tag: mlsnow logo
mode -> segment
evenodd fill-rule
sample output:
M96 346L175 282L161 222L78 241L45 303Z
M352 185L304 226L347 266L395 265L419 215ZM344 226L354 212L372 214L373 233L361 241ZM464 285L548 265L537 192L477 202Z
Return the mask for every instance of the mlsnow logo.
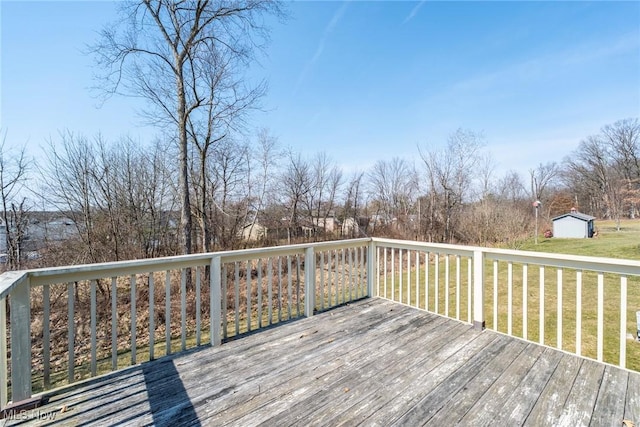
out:
M34 410L9 410L6 415L6 419L14 421L19 420L26 421L30 420L45 421L54 421L58 412L59 411L45 411L36 409Z

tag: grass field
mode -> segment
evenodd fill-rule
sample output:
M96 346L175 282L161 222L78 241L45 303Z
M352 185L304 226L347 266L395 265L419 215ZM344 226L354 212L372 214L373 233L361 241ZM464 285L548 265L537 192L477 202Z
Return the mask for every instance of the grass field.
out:
M540 237L537 246L532 238L519 249L523 250L553 253L558 253L627 259L640 260L640 220L627 220L621 222L620 232L616 230L615 221L596 221L596 227L598 231L598 237L590 239L565 239Z

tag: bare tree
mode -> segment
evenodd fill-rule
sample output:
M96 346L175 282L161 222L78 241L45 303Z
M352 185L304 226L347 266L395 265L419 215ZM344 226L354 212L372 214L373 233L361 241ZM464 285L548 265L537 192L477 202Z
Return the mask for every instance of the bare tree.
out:
M169 169L163 156L166 151L164 144L158 141L155 145L144 147L130 138L122 138L118 143L111 145L105 154L101 154L101 158L111 159L110 163L100 162L103 170L111 172L105 177L95 177L100 188L107 189L102 197L97 198L96 205L101 212L107 211L102 205L113 204L116 208L109 214L116 216L109 223L118 224L118 229L114 230L114 241L119 240L121 244L120 257L125 258L154 257L166 252L173 253L173 246L166 241L170 234L168 214L173 210L174 198L171 192L171 180ZM111 194L111 202L108 202L107 194Z
M258 131L257 138L257 147L253 149L254 156L254 160L258 165L256 173L250 172L247 186L250 194L251 208L251 220L248 226L248 233L251 235L260 215L264 213L270 193L273 197L273 188L276 178L276 172L279 166L280 156L277 138L271 135L268 129L264 128Z
M500 178L488 182L483 179L484 183L481 187L481 198L475 202L468 204L459 224L459 232L466 242L488 246L496 244L506 245L512 248L517 248L530 236L532 227L530 204L525 186L520 175L514 171L509 171ZM486 167L480 166L481 176L486 177Z
M356 237L356 233L361 231L359 228L359 223L361 212L363 205L366 205L366 200L362 200L364 197L363 184L364 172L355 172L348 181L342 214L343 227L342 232L348 237L352 238ZM350 227L347 227L347 221L353 222Z
M313 228L314 238L318 238L319 231L322 233L322 237L326 237L329 216L334 213L337 193L342 182L342 173L339 169L330 159L326 153L322 152L316 155L312 160L310 164L310 181L309 190L305 195L303 201L305 205L308 217Z
M294 154L291 150L288 154L288 162L283 174L282 178L284 202L287 206L288 214L287 237L288 243L291 243L292 238L298 237L301 228L300 219L300 211L303 203L308 194L311 190L312 181L310 164L299 154Z
M415 170L406 160L395 157L388 161L376 161L369 174L370 186L370 196L373 201L377 201L379 221L392 229L404 232L408 220L408 216L413 208L417 193L417 178Z
M103 29L101 40L93 49L100 65L106 72L103 76L108 93L122 92L129 95L140 96L149 101L149 107L143 114L154 123L169 127L177 142L179 169L178 175L181 219L181 246L184 253L192 252L192 230L189 170L189 136L198 141L200 157L206 157L209 147L225 135L225 128L236 112L250 105L260 95L260 91L249 90L238 97L238 80L234 79L240 65L246 65L253 59L252 52L266 39L267 33L260 16L265 13L281 15L280 3L265 0L229 1L187 0L178 2L171 0L143 0L136 2L127 2L122 7L122 22ZM202 179L200 184L205 185L206 180Z
M76 229L77 242L73 258L59 260L67 263L98 262L147 257L175 253L175 247L168 241L171 234L170 213L173 209L172 185L165 155L166 148L159 144L143 148L135 141L125 138L114 144L110 144L99 135L92 139L66 132L62 134L58 145L52 141L44 171L45 188L41 190L48 204L55 207L72 221Z
M82 262L99 262L103 261L96 252L98 248L98 239L95 235L94 220L95 212L92 208L97 190L93 176L93 171L96 160L95 145L87 138L81 135L76 137L70 130L60 134L59 145L49 140L49 146L47 164L42 168L46 177L44 180L46 188L41 190L43 195L47 202L61 212L65 212L71 219L83 244L84 250L78 252L78 259L69 260L73 263Z
M227 137L216 146L212 156L209 175L212 179L209 185L211 189L210 208L211 227L214 232L215 243L222 249L228 249L233 248L237 240L239 229L246 224L249 205L249 190L246 185L249 170L248 165L249 147L245 144Z
M484 144L484 139L482 135L469 130L459 129L449 137L446 147L442 150L434 150L426 152L420 151L420 155L426 168L430 205L429 227L431 227L430 238L435 237L436 227L442 227L442 232L438 239L447 242L453 242L457 226L457 221L461 218L463 203L469 201L471 188L475 178L475 172L479 164L480 151Z
M0 144L0 197L2 212L2 225L7 255L7 263L10 270L21 268L22 250L23 242L26 236L26 229L28 217L28 211L26 203L26 198L23 193L24 185L28 177L29 161L26 156L24 147L14 150L6 146L7 131L5 131Z
M498 195L500 193L501 199L516 203L521 203L527 200L526 187L519 173L512 170L506 173L496 184Z
M566 171L564 176L570 188L577 192L581 192L583 196L587 198L586 205L591 207L592 212L609 219L615 219L619 227L622 199L616 171L612 166L610 148L600 136L590 136L581 141L578 148L565 162Z
M640 199L640 123L637 118L629 118L604 126L599 134L590 136L581 142L577 150L565 160L565 169L563 177L575 198L590 208L592 213L615 220L619 229L622 216L636 218Z
M189 75L189 88L202 86L207 97L201 99L201 107L194 110L188 118L188 133L197 150L198 173L193 180L202 196L195 211L201 231L202 250L206 252L210 251L212 238L206 209L208 191L207 162L213 147L235 132L243 131L245 115L251 110L259 106L259 100L266 92L266 83L262 81L253 87L247 87L239 70L244 60L249 59L249 53L221 48L215 44L211 44L209 53L202 58L202 62L192 64L198 71Z
M601 131L602 138L610 148L610 152L613 160L613 165L619 173L624 181L622 198L627 206L626 210L631 218L635 218L637 213L640 202L640 123L637 118L634 119L628 118L603 127Z
M484 244L496 242L496 220L499 214L498 212L500 201L496 194L498 190L494 187L493 178L493 173L495 168L495 164L491 156L485 155L481 155L478 162L477 174L479 183L475 199L479 200L475 205L471 215L464 215L468 218L473 215L474 220L465 227L463 227L468 234L473 234L473 237L468 237L467 240L473 241Z

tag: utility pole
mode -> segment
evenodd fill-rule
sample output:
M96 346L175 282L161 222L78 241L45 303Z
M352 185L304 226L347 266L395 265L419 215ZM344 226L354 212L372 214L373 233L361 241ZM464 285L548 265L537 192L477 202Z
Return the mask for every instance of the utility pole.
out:
M535 245L539 244L538 243L538 213L539 207L541 204L542 203L538 200L536 200L533 204L535 211Z

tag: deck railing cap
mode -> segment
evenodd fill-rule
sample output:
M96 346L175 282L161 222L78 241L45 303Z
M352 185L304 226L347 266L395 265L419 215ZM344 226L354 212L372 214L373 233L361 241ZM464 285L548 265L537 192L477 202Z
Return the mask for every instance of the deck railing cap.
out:
M9 271L4 273L0 275L0 299L6 298L10 294L13 289L24 281L28 279L29 272L25 270L18 271Z
M492 259L546 265L556 267L564 267L622 274L640 275L640 261L542 252L502 249L390 239L373 237L354 239L246 249L184 255L157 258L45 268L7 272L0 275L0 298L7 297L13 288L27 279L31 279L31 285L39 285L59 281L85 280L140 273L153 270L154 268L171 269L199 265L207 265L213 257L220 257L224 263L253 258L262 254L264 257L280 255L293 252L303 253L309 247L322 251L363 244L385 245L415 249L421 249L466 256L472 256L474 252L481 251L487 259Z

